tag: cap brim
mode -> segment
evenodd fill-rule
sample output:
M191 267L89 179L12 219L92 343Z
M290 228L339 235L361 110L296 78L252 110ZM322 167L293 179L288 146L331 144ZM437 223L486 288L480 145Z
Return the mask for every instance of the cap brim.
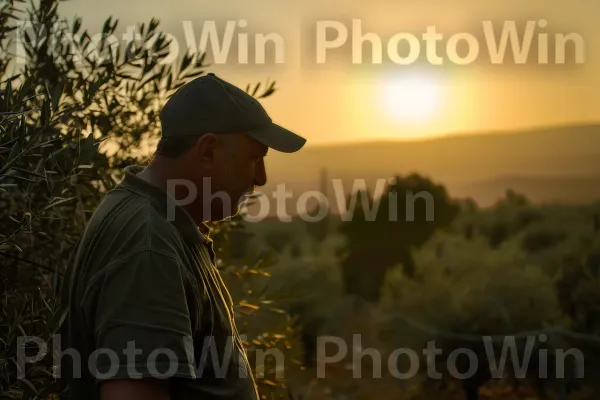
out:
M292 153L301 149L306 142L306 139L272 122L271 124L254 129L246 132L250 137L274 150L286 153Z

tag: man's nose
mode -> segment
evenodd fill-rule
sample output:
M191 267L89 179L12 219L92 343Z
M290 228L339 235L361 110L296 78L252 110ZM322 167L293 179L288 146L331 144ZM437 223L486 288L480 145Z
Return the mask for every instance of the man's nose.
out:
M254 181L254 185L259 187L265 185L267 180L266 173L265 165L264 164L264 160L262 160L256 164L255 170Z

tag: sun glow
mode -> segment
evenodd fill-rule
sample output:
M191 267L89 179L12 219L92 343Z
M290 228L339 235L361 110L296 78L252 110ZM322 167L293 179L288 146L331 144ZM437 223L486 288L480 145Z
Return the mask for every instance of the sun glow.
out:
M441 104L442 96L441 86L433 76L425 75L410 75L392 78L383 83L381 94L382 106L386 114L395 121L402 123L419 124L423 124L431 122L437 115Z

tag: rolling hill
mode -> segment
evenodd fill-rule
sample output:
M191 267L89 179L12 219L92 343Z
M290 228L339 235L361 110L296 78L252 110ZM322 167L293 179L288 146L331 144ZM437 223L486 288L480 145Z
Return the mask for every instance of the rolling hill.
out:
M291 194L286 210L303 212L302 205L294 204L303 192L320 189L320 174L323 169L327 170L329 197L333 201L337 192L333 191L332 180L339 179L343 184L344 193L350 191L354 182L361 180L371 186L379 179L386 179L395 174L421 173L445 185L453 197L471 197L483 206L491 204L509 188L521 192L537 202L559 201L570 202L584 202L600 199L600 124L547 127L516 132L489 132L450 135L440 138L417 141L369 141L341 145L315 146L308 144L302 151L292 154L270 153L266 160L269 182L260 190L270 201L271 214L275 211L274 192L283 188Z

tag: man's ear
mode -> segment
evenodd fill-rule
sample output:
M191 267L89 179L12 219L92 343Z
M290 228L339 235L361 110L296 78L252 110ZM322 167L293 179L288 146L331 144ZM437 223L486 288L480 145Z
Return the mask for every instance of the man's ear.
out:
M195 159L202 165L206 166L210 168L214 163L217 156L217 151L219 143L219 140L216 134L208 133L201 136L196 142L193 151Z

